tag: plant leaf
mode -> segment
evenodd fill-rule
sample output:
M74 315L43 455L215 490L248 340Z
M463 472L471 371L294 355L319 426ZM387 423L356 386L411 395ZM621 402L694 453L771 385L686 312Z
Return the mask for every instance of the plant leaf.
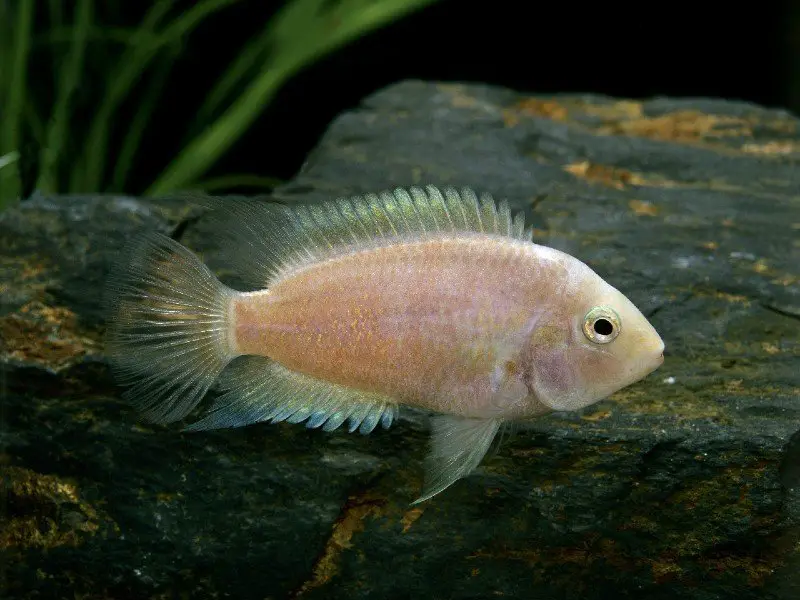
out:
M286 81L313 61L352 40L437 0L341 0L333 9L321 10L325 3L321 0L295 0L286 5L267 23L267 32L258 38L265 43L273 43L273 53L265 62L261 72L223 114L187 145L148 189L146 195L161 195L189 187L199 177L234 143L255 120Z

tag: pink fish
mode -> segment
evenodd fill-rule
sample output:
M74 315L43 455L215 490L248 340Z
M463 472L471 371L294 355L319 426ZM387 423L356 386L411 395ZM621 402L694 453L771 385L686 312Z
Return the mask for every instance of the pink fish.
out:
M186 418L218 378L224 392L190 431L241 426L262 421L300 423L330 431L346 423L349 430L369 433L379 424L388 429L402 404L432 411L432 448L427 458L425 487L415 503L431 498L477 467L503 423L556 411L581 409L646 376L663 363L664 343L649 322L627 298L579 260L560 251L533 243L520 214L513 217L506 202L496 205L490 196L429 186L342 199L323 204L291 207L250 199L204 199L216 216L228 263L256 291L240 292L224 286L192 252L163 234L149 233L138 238L126 253L126 262L113 271L108 284L111 296L107 351L122 383L133 386L125 393L152 422L167 423Z

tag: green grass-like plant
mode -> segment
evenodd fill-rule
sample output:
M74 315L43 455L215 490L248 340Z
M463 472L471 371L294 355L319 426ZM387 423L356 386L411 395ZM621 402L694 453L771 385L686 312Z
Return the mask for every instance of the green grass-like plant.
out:
M36 190L45 194L126 192L132 166L136 162L142 136L169 81L169 76L186 40L196 28L240 0L199 0L182 12L175 11L172 0L153 1L135 30L112 28L98 20L97 0L75 0L67 22L60 0L0 2L0 208L16 203L20 195L23 131L29 132L38 148ZM283 85L298 72L348 43L437 0L288 0L265 24L261 32L248 41L208 93L196 115L187 115L187 131L191 123L202 123L199 134L189 140L146 188L145 195L161 195L185 189L219 190L240 185L270 188L278 182L266 174L231 174L203 181L204 174L243 134L269 104ZM76 132L76 91L86 84L87 55L110 43L123 46L118 58L106 66L100 88L89 108L91 119ZM49 48L55 74L53 99L43 105L32 102L31 54ZM121 142L114 142L110 133L123 105L141 80L146 83ZM34 24L44 16L51 29L44 35L34 33ZM80 148L78 152L67 152L68 146Z

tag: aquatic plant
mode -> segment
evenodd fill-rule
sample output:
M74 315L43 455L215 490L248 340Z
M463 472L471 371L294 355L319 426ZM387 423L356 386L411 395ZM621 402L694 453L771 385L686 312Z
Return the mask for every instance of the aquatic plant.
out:
M77 0L67 20L62 3L52 0L46 4L32 0L0 0L0 209L17 201L22 191L22 172L30 136L36 168L35 189L43 193L125 192L131 170L138 156L141 138L169 81L169 76L184 47L182 42L205 21L242 0L199 0L185 11L176 11L174 0L156 0L133 29L115 28L104 22L96 0ZM189 187L204 189L240 184L271 186L275 181L260 174L232 174L213 181L201 181L207 170L233 145L264 110L281 87L302 69L346 44L437 0L289 0L265 23L261 32L247 41L211 89L196 115L187 115L187 122L204 122L203 128L180 149L146 188L146 194L161 194ZM111 44L123 50L104 65L99 93L80 98L81 109L89 112L88 129L73 118L79 105L76 93L86 82L87 55L106 49ZM33 55L49 52L54 78L52 100L44 101L33 89ZM121 141L110 134L121 108L138 84L145 87ZM39 21L49 24L44 36L37 32Z

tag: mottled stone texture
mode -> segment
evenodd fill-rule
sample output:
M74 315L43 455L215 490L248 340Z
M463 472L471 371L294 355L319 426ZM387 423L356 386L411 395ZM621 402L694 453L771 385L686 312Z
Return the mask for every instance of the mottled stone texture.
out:
M196 434L140 424L109 378L102 352L102 281L115 252L140 227L169 232L213 260L215 232L186 204L128 198L39 197L0 215L0 333L2 341L2 483L6 512L0 532L5 593L14 598L444 598L517 598L788 599L800 597L800 171L800 122L787 113L723 101L660 99L642 103L592 96L534 97L491 87L405 82L376 94L335 121L296 179L275 193L281 201L311 201L417 183L469 185L505 198L526 211L541 241L572 251L640 305L667 342L665 365L649 378L580 413L550 415L516 432L471 476L420 507L408 507L420 489L427 438L425 416L407 411L389 432L328 434L284 424Z

